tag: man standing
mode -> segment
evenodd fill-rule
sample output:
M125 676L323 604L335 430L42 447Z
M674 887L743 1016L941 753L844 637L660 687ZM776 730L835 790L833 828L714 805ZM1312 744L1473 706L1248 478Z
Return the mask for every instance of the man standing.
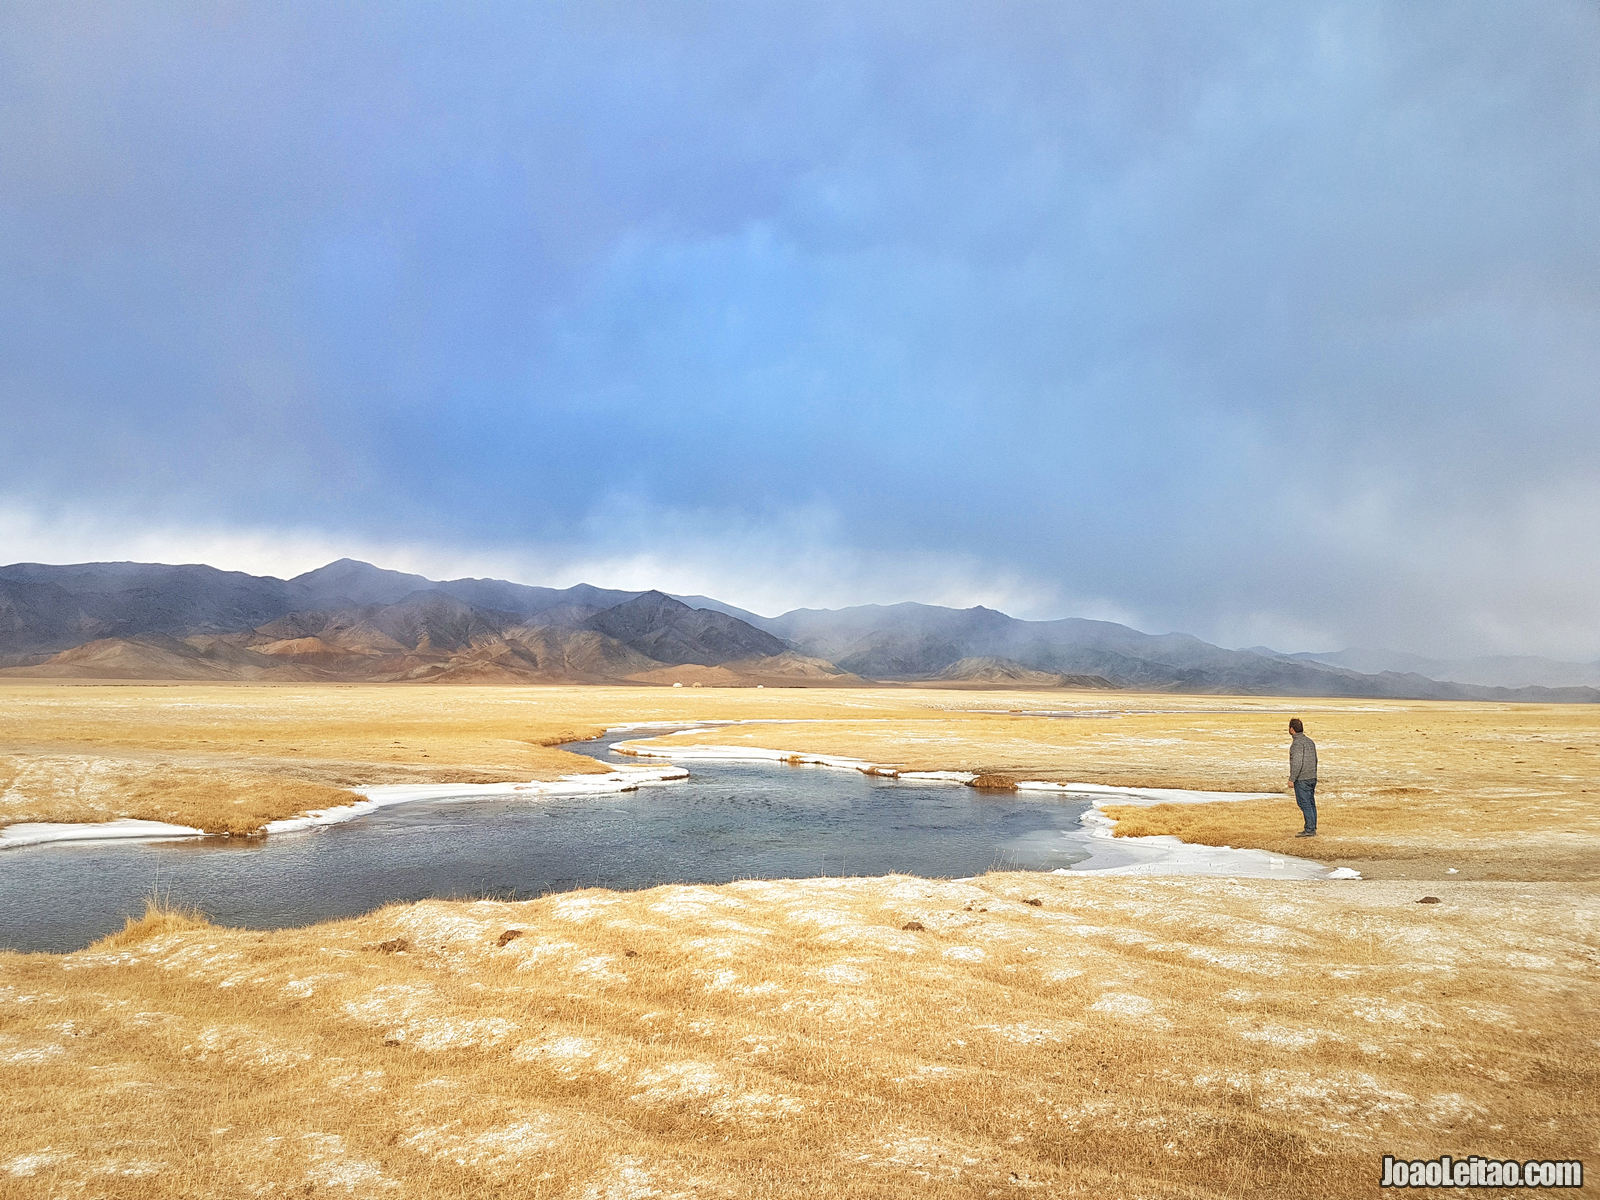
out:
M1315 743L1305 735L1302 720L1297 717L1288 721L1292 737L1290 749L1290 780L1296 800L1304 819L1304 828L1296 837L1315 837L1317 830L1317 815L1314 797L1317 778L1318 759Z

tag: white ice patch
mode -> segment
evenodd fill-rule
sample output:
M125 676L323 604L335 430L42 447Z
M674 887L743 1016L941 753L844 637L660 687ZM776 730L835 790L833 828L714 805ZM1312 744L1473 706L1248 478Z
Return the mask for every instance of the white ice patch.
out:
M555 780L485 784L423 784L379 785L353 789L362 799L352 803L309 812L269 822L263 827L267 834L280 834L346 822L386 807L423 800L474 799L489 797L537 798L622 793L687 778L688 770L669 766L623 766L600 774L568 774ZM204 829L157 821L120 819L106 822L20 822L0 827L0 850L61 841L147 840L208 836Z
M287 1070L296 1068L311 1059L311 1054L246 1026L209 1026L200 1031L193 1042L183 1045L181 1053L202 1060L214 1057L231 1064L269 1070Z
M585 922L619 903L619 899L588 893L580 893L559 897L551 904L551 915L559 919L575 923Z
M572 970L574 974L587 976L593 981L603 983L627 983L627 976L611 968L618 961L616 955L604 954L596 954L585 957L573 965Z
M1017 784L1018 791L1047 791L1086 798L1091 803L1079 819L1087 834L1089 857L1071 867L1054 870L1059 875L1086 873L1139 876L1191 875L1281 879L1360 879L1359 873L1347 868L1330 869L1315 861L1257 850L1186 843L1173 836L1115 837L1113 821L1102 810L1108 804L1142 807L1173 803L1202 803L1279 798L1275 794L1211 792L1183 789L1133 789L1091 784L1024 781Z
M504 1041L516 1031L516 1025L503 1018L462 1018L430 1017L410 1021L389 1031L389 1035L421 1050L435 1052L477 1045L495 1045Z
M606 773L564 775L553 781L482 784L417 784L379 785L353 789L364 798L354 803L306 813L268 823L264 828L268 834L290 832L345 822L383 808L415 801L504 797L534 799L548 797L622 793L687 778L687 769L670 767L622 766Z
M1231 1023L1237 1036L1244 1040L1296 1051L1310 1049L1326 1036L1316 1029L1294 1028L1273 1023L1257 1024L1240 1020Z
M895 768L845 756L820 755L753 747L729 745L682 745L660 746L631 741L614 743L612 750L628 756L682 760L753 761L783 762L799 765L812 765L892 775L897 773Z
M14 823L0 828L0 850L63 841L139 840L159 840L184 837L205 836L205 831L198 828L157 821L125 819L103 822L77 822L73 823L33 822Z

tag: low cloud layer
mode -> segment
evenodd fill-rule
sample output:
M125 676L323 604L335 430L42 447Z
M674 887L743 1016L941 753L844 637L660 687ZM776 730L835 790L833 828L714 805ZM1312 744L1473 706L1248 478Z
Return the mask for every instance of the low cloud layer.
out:
M0 310L11 333L0 363L0 558L169 557L272 570L274 558L368 552L394 566L707 592L758 609L900 599L993 604L1024 615L1103 615L1243 644L1600 656L1600 224L1600 9L1574 0L1528 7L1489 3L1236 8L1207 15L1189 5L822 5L799 17L743 5L478 7L460 13L242 5L213 11L11 8L0 76Z

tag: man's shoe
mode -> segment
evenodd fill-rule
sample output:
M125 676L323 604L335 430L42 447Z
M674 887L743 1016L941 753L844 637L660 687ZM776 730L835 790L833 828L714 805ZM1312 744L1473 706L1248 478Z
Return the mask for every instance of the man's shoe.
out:
M1293 835L1298 838L1315 837L1317 833L1313 830L1307 830L1303 831Z

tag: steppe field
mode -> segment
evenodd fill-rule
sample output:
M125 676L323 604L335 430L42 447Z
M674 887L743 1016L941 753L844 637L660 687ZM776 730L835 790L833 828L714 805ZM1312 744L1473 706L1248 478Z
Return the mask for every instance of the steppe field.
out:
M269 820L342 802L366 783L523 781L604 768L554 746L626 721L753 721L665 739L855 757L890 767L972 771L997 788L1022 779L1285 793L1272 801L1112 809L1120 832L1305 855L1361 871L1362 880L1288 881L998 873L958 882L895 877L669 886L636 893L585 891L524 902L429 901L312 927L263 933L216 928L197 915L158 911L76 954L0 954L0 1197L587 1197L1358 1196L1376 1193L1381 1155L1600 1159L1600 814L1600 711L1590 707L964 690L13 684L0 687L0 823L148 818L246 836ZM1304 842L1286 785L1287 717L1300 714L1321 750L1321 837Z

